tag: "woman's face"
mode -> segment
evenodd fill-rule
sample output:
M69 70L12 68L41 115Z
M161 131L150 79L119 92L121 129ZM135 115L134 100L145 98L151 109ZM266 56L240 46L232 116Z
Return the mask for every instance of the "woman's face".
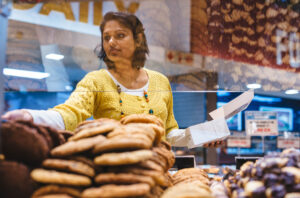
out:
M136 47L132 32L129 28L127 28L119 23L119 22L115 20L111 20L107 22L106 23L103 30L103 46L106 54L109 59L113 62L117 62L121 61L128 60L132 61L133 55L135 51Z

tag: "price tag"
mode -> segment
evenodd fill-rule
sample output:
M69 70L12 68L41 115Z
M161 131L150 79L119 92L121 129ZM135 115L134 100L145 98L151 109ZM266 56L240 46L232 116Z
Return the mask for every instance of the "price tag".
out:
M278 134L278 129L277 112L272 112L250 111L246 111L245 113L246 127L246 131L247 135L253 136L257 135L258 136L277 136Z
M277 147L280 148L298 148L299 150L300 146L300 137L289 138L279 137L277 139Z
M233 147L250 148L251 146L251 138L248 136L243 136L239 137L235 136L230 136L229 138L228 136L227 142L227 146L229 147Z

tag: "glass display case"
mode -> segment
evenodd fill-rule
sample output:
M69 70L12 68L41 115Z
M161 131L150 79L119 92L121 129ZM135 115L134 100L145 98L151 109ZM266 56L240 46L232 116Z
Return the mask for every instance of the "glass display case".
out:
M4 112L15 109L47 109L64 102L75 88L78 82L89 72L107 67L97 56L101 42L99 25L105 13L109 11L119 11L132 13L139 17L144 26L150 52L145 67L160 72L168 77L171 84L174 100L174 115L181 129L212 119L207 114L250 88L256 88L254 100L247 110L268 111L275 111L280 113L278 120L280 135L286 132L300 132L300 94L296 91L300 90L300 28L299 1L278 1L268 0L246 1L176 0L152 0L61 1L14 1L11 5L12 9L7 24L1 23L1 31L6 25L7 29L6 49L0 48L5 51L5 62L2 76L4 95ZM239 149L232 147L219 150L198 148L193 150L174 148L179 153L195 153L198 164L206 163L215 164L222 163L221 155L237 155ZM278 150L275 137L265 137L264 142L264 152L262 152L262 141L260 137L252 137L251 148L241 148L239 152L246 155L260 155L268 151ZM229 129L242 134L245 130L244 111L228 120Z

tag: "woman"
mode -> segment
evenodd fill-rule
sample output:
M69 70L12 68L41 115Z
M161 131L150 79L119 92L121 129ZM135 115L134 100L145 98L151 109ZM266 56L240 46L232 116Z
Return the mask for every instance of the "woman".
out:
M74 130L79 123L92 116L96 119L104 117L120 120L124 115L146 113L153 114L162 119L166 127L166 133L178 128L173 112L173 101L171 89L168 79L160 73L143 68L146 60L146 54L148 54L148 48L143 26L139 19L135 15L117 12L109 12L104 17L100 27L102 44L99 58L105 61L107 68L88 73L78 84L75 90L64 104L59 105L47 111L19 110L12 111L5 114L1 119L18 119L31 120L37 123L41 123L50 125L58 129ZM218 145L213 143L210 145Z

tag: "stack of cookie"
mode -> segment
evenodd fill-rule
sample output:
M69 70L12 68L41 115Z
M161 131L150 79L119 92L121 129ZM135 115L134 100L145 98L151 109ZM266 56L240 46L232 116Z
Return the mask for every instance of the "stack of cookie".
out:
M98 144L102 144L106 139L105 135L101 135L111 131L118 126L119 122L108 119L100 119L93 121L85 121L78 126L73 136L69 137L68 142L55 148L51 152L52 158L44 160L42 164L42 168L36 169L31 172L31 177L36 181L45 185L36 191L35 191L32 197L37 197L49 195L54 196L67 195L73 197L80 197L82 189L92 185L95 174L95 166L93 162L93 157L91 154L91 150Z
M35 192L32 197L37 197L46 195L57 196L64 194L73 197L159 197L162 193L164 189L171 185L170 178L167 170L173 166L175 159L169 144L161 140L165 132L163 122L155 116L149 115L135 115L126 116L119 122L115 120L107 119L100 119L92 121L87 121L79 125L75 131L74 135L68 139L68 142L51 150L52 159L47 159L42 163L43 169L36 169L30 174L35 181L46 185Z
M95 165L102 167L104 171L100 172L95 178L95 183L102 186L86 189L83 193L83 197L159 197L162 193L164 188L168 187L171 183L167 171L174 163L174 157L170 145L166 142L162 142L161 139L165 132L163 122L155 116L149 115L138 115L134 114L126 117L121 120L121 125L106 135L107 139L104 143L98 145L93 149L93 153L97 155L94 160Z
M174 186L173 186L169 188L163 193L162 198L182 198L189 197L212 198L213 196L210 190L209 183L210 182L208 176L204 170L196 168L185 168L187 169L182 169L177 172L173 175L172 174L172 179Z
M0 184L1 188L0 193L0 198L29 197L37 186L37 184L31 179L30 174L32 167L40 166L41 162L48 157L51 149L65 142L64 136L57 131L49 127L33 124L32 122L24 121L6 121L1 123L1 148L5 157L5 160L0 160Z

